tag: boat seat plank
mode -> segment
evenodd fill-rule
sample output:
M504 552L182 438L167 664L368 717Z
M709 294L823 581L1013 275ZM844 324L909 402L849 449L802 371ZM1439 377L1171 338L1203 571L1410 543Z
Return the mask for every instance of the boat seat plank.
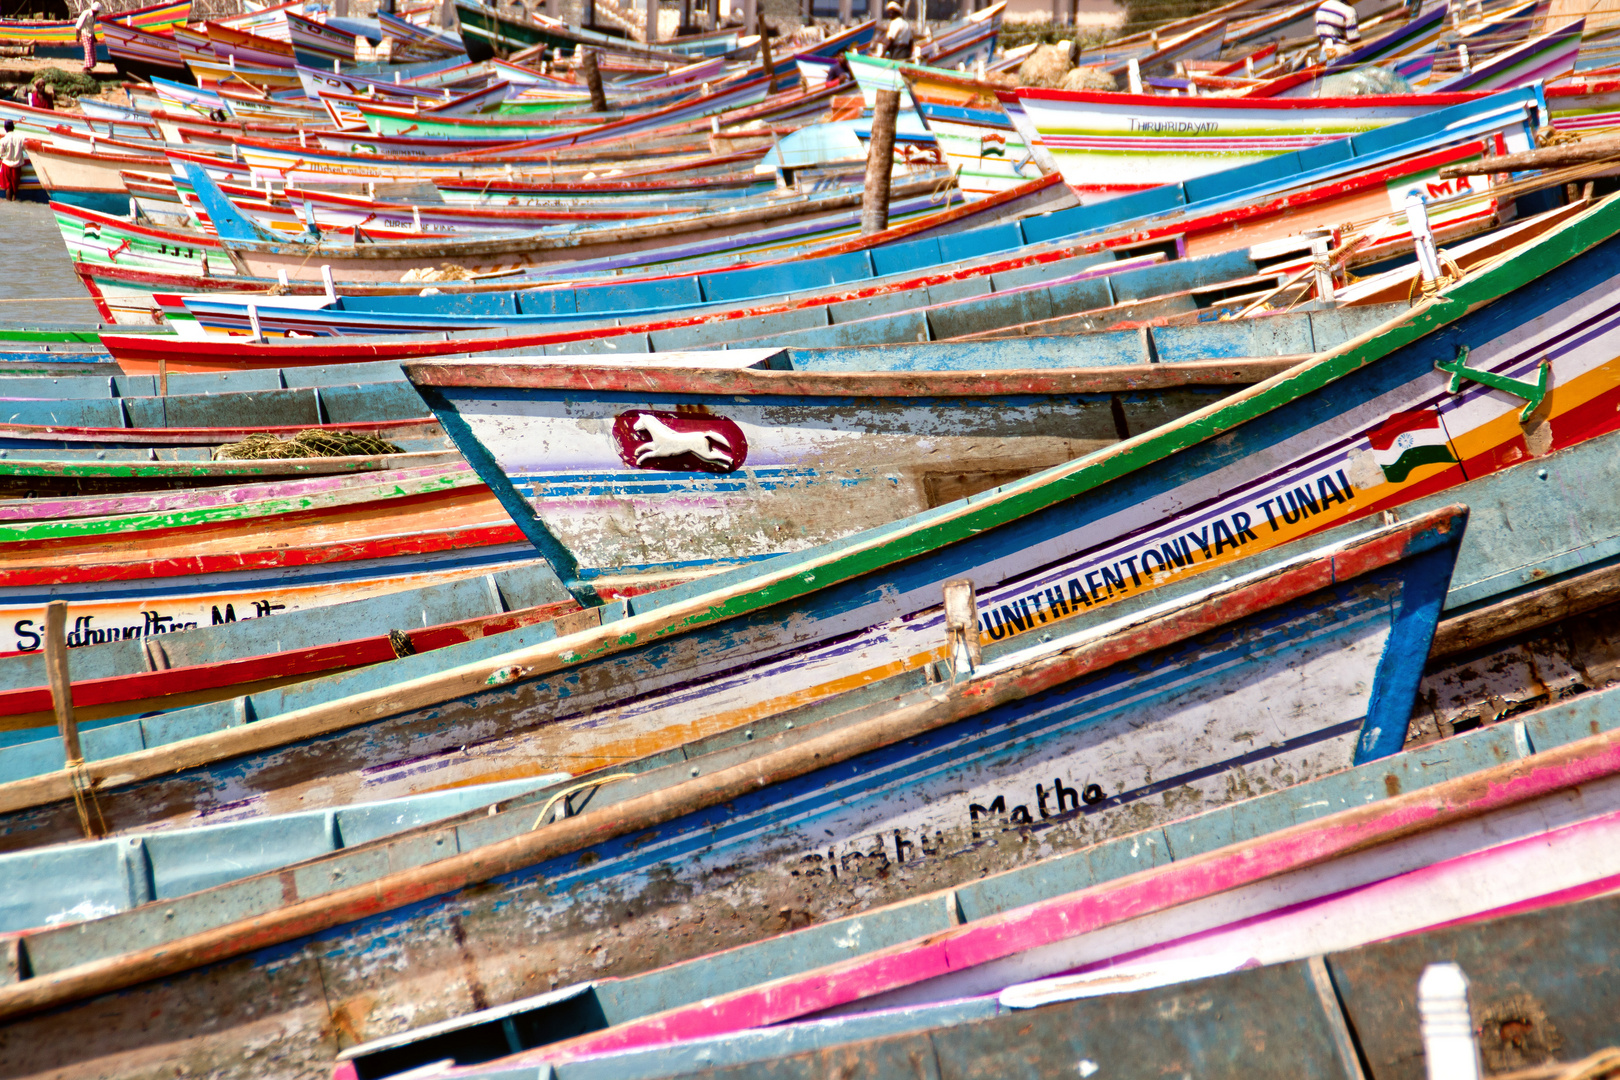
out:
M1125 270L1102 279L1108 281L1113 291L1113 303L1121 303L1198 288L1207 288L1217 282L1229 282L1251 277L1257 273L1257 268L1246 250L1237 250L1197 260L1174 260L1136 269Z
M1110 253L1095 253L998 272L991 275L991 291L999 292L1008 289L1049 281L1083 271L1115 260Z
M938 339L957 337L1000 326L1049 318L1056 314L1052 293L1064 289L1062 285L983 297L970 304L932 309L926 312L932 337ZM1094 286L1100 283L1082 282L1080 286Z
M709 303L737 301L809 288L821 288L871 279L876 276L871 255L866 251L841 253L816 259L700 275L698 279L703 300Z
M239 371L216 373L173 373L168 378L168 391L170 395L189 395L278 390L286 387L279 369L262 369L255 371ZM140 396L155 396L158 388L154 385L151 389L143 392ZM154 382L156 377L147 376Z
M611 355L618 354L640 354L661 351L653 348L646 333L634 333L592 339L549 344L544 348L544 356L570 356L603 353ZM515 350L518 355L534 352L532 348ZM690 346L676 346L681 349Z
M407 382L325 387L318 390L324 423L335 424L380 421L415 415L428 415L429 409L413 386Z
M919 239L882 245L870 251L875 274L880 277L912 271L918 268L936 265L944 261L940 252L940 237L925 237Z
M828 323L839 324L910 310L923 305L923 301L914 293L888 293L875 296L858 298L829 305L825 308Z
M941 236L938 241L941 262L951 262L980 257L1000 252L1014 250L1023 246L1025 242L1020 222L1010 221L998 225L985 227L965 232Z
M623 310L650 309L682 309L704 303L701 289L696 276L685 276L628 283L618 286L600 286L587 290L575 289L575 304L579 315L613 314Z
M218 426L222 396L206 394L124 399L130 427L149 428ZM247 392L229 397L236 417L251 415L259 425L315 425L321 422L317 392L312 389L277 389Z
M132 399L76 400L57 399L36 401L0 401L0 422L23 424L120 428L128 426L123 403Z

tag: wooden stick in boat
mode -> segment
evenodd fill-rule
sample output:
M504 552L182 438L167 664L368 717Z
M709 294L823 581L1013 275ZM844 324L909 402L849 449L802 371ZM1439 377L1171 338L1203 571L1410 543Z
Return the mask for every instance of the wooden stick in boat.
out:
M593 112L604 113L609 110L598 65L595 50L587 49L582 52L578 67L589 91Z
M62 738L69 768L82 763L83 759L73 708L65 635L67 604L62 601L51 601L46 608L44 649L47 673L57 725Z
M1578 143L1555 146L1507 155L1486 157L1474 162L1445 166L1439 171L1443 179L1534 169L1562 168L1600 162L1620 160L1620 135L1583 140Z
M756 25L755 29L760 39L760 52L764 73L770 80L767 86L767 94L776 92L776 85L771 45L763 11L756 11Z
M868 147L868 158L862 202L861 233L863 237L883 231L887 228L895 132L900 96L898 90L878 90L876 94L874 113Z

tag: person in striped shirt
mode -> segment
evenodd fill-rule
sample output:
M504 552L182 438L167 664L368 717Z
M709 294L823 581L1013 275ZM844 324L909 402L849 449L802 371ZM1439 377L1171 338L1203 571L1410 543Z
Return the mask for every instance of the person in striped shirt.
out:
M1315 20L1316 34L1320 43L1323 60L1329 61L1347 53L1360 41L1358 17L1353 7L1341 0L1325 0L1316 10Z

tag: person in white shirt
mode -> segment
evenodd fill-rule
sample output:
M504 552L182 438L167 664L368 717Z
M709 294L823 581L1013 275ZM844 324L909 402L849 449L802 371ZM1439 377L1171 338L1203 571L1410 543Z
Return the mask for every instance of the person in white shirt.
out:
M884 11L891 18L879 44L878 55L891 59L909 61L913 59L914 51L914 38L912 26L904 16L902 5L894 0L890 0Z
M25 157L25 147L24 138L21 132L16 131L12 120L5 120L4 125L4 135L0 137L0 188L4 191L6 201L17 201L21 170Z
M1315 17L1315 27L1324 62L1330 61L1348 53L1361 41L1356 10L1343 0L1325 0L1317 9Z
M96 21L102 9L101 0L95 0L82 11L75 23L75 32L84 48L83 72L87 74L93 71L96 63Z

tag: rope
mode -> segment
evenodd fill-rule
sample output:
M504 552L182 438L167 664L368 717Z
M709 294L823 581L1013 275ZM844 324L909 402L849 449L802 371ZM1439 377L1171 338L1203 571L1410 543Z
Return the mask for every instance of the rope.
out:
M1421 300L1427 300L1435 296L1443 289L1460 280L1464 276L1464 272L1449 253L1442 249L1436 251L1437 260L1441 263L1441 274L1438 278L1431 280L1424 279L1420 271L1414 279L1409 291L1408 302L1410 306L1415 306Z
M620 773L594 779L572 786L554 794L545 804L530 831L538 829L554 805L559 801L581 791L597 787L616 780L631 778L639 774L629 773Z
M360 432L307 429L287 439L263 432L253 434L238 442L219 446L212 453L213 460L263 460L355 456L377 456L402 453L402 448L388 441Z
M1493 1080L1594 1080L1620 1071L1620 1048L1610 1047L1594 1053L1583 1059L1568 1065L1556 1063L1532 1067L1511 1072L1496 1074Z

